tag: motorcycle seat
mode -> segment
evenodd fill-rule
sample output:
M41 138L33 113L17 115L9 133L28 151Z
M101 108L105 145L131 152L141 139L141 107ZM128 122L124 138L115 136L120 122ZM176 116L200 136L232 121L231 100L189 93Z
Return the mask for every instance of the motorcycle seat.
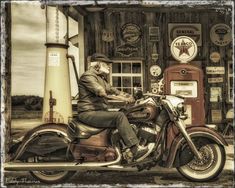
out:
M73 120L69 121L68 128L68 134L70 137L84 139L88 138L93 135L97 134L103 131L105 129L103 128L96 128L88 125L81 122L76 119L71 119Z

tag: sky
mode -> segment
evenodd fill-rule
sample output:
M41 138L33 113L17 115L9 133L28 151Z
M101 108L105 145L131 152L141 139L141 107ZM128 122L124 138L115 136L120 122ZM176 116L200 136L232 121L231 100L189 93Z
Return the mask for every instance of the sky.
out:
M39 1L33 2L28 1L24 2L16 2L12 3L12 95L32 95L43 96L44 88L44 82L46 58L46 22L45 9L41 9ZM71 69L70 73L71 75L71 84L72 96L76 95L77 91L77 88L73 70ZM70 19L70 36L77 34L78 27L76 22ZM76 62L78 61L78 49L70 44L69 53L75 56Z

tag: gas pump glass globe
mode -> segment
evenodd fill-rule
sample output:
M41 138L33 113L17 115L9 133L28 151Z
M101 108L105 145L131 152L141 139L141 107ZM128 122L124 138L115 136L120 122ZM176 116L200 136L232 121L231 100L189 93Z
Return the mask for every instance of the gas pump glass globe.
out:
M67 27L68 21L67 17L63 14L59 6L47 6L46 9L46 43L61 44L67 44Z

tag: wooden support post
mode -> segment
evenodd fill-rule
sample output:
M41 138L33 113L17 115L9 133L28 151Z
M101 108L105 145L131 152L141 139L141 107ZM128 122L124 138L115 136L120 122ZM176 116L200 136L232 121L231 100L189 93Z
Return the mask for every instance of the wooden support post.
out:
M1 2L1 66L1 120L1 163L8 161L9 161L9 158L7 154L9 150L9 148L11 144L11 4L12 3L4 1L6 2ZM1 166L1 172L3 172L2 165ZM2 179L1 177L1 183L3 183Z

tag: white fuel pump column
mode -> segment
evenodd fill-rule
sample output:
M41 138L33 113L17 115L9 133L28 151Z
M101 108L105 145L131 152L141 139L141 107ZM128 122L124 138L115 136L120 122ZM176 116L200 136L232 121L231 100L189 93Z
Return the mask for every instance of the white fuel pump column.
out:
M67 17L60 11L58 6L54 7L46 6L47 28L47 41L46 46L47 48L45 72L44 94L43 107L43 113L42 120L46 123L50 122L59 123L67 123L69 117L72 117L71 91L70 81L69 66L67 57L68 51L67 38L68 29L67 25L68 21Z

